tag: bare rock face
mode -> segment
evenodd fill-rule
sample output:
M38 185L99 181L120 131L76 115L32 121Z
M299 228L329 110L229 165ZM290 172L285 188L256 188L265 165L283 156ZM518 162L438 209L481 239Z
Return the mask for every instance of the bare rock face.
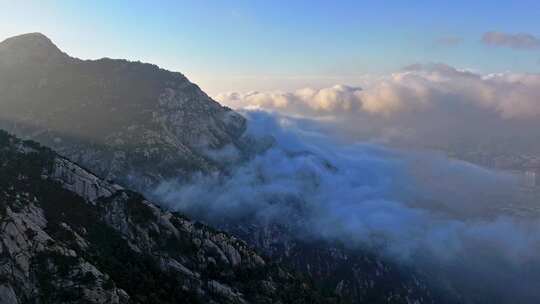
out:
M164 211L138 194L100 179L96 175L34 142L21 141L0 130L0 228L0 303L326 303L332 300L321 297L307 282L260 256L243 242L229 235L188 219L180 214Z
M103 59L92 61L85 61L70 57L62 52L44 35L36 33L10 38L0 43L0 126L16 135L38 141L51 147L84 166L92 169L100 176L142 189L165 178L175 177L187 172L213 170L219 165L204 155L205 151L230 145L241 149L242 143L241 137L245 129L245 121L243 117L213 100L181 74L161 69L154 65L122 60Z
M76 193L89 202L93 202L102 197L108 197L112 195L117 191L123 188L117 185L112 185L103 181L95 175L64 158L57 157L53 167L54 169L50 177L61 182L64 188Z

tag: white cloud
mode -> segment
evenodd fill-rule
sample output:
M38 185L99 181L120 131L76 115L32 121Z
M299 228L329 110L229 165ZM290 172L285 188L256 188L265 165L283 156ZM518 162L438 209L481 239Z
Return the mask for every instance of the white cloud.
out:
M249 107L255 107L301 113L311 112L312 113L328 113L337 112L356 111L359 104L359 97L361 93L361 89L342 85L337 85L332 87L320 89L307 88L301 89L291 93L283 92L252 92L244 93L232 92L220 94L214 98L224 104L232 107L238 109Z
M459 45L463 43L463 38L455 36L445 36L437 39L434 42L436 46L447 47L454 47Z
M440 64L409 66L398 72L375 79L363 88L340 85L320 89L308 88L291 92L268 92L228 93L217 95L216 100L237 109L248 108L259 108L316 120L329 131L349 139L434 147L448 146L453 143L463 144L463 138L474 144L499 137L528 138L534 145L540 126L540 74L504 73L485 75Z
M441 107L445 104L458 105L464 110L480 107L488 111L494 111L504 118L521 118L540 116L540 74L514 74L508 73L485 75L459 70L443 65L416 65L390 75L376 82L371 86L363 89L341 85L320 89L308 88L289 93L285 92L251 92L246 94L238 93L227 93L216 96L218 101L236 108L242 108L248 106L257 106L263 108L295 113L328 114L352 113L363 114L369 113L389 116L409 111L424 111L434 107Z

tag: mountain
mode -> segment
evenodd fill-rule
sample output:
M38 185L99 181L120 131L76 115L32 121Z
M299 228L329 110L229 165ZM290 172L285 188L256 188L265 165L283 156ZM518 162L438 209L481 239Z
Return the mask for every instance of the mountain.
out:
M194 170L209 171L220 165L205 155L205 151L229 146L240 147L246 123L240 115L214 101L181 74L161 69L154 65L106 58L98 60L82 60L70 57L61 51L45 35L34 33L10 38L0 43L0 127L25 138L31 138L92 169L100 176L142 189L166 178L175 177Z
M191 221L183 215L162 210L139 194L102 180L89 171L33 141L22 141L0 130L0 303L314 303L324 303L323 298L311 288L308 282L265 259L252 250L242 241L199 223Z
M221 169L223 165L212 157L212 150L232 148L239 152L241 157L248 157L258 144L245 136L246 122L240 115L214 101L181 74L167 71L150 64L108 59L86 61L70 57L61 51L47 38L40 34L28 34L7 39L0 44L0 126L21 137L38 141L96 173L100 177L132 189L144 191L169 178L187 177L195 171L208 172ZM220 224L219 227L240 238L274 260L282 262L309 276L328 294L338 294L353 303L434 303L433 298L425 279L368 252L350 252L338 244L309 243L296 239L291 227L246 221ZM119 212L115 209L107 209L110 204L98 204L100 212L97 221ZM145 242L153 244L169 241L160 239L162 234L148 231ZM119 190L123 195L114 195L114 204L127 204L119 198L129 191ZM84 197L95 191L80 185L84 190L78 192ZM113 226L121 230L126 224L113 222ZM139 241L138 232L129 235ZM138 290L123 288L128 294ZM120 212L118 221L127 214Z

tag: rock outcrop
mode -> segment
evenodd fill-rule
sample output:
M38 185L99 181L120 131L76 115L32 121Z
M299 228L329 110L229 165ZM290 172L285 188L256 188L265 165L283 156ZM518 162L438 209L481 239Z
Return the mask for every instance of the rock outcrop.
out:
M89 171L34 142L21 141L0 130L0 303L13 303L322 303L330 300L323 298L305 281L259 255L242 241L227 234L190 220L183 215L162 210L139 194L102 180Z

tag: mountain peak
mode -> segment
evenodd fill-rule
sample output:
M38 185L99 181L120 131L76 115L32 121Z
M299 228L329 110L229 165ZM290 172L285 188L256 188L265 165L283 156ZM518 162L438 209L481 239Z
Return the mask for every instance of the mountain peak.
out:
M14 64L23 62L38 63L56 62L62 59L68 58L68 56L59 49L48 37L41 33L28 33L8 38L0 43L0 63Z

